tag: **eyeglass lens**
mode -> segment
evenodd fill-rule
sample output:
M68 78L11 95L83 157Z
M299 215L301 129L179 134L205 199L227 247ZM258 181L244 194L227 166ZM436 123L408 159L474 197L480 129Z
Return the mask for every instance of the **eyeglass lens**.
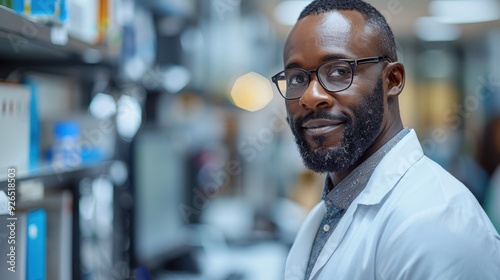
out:
M352 74L352 69L349 63L344 61L334 61L320 66L317 72L318 79L325 89L329 91L340 91L349 87L351 83L353 75ZM277 76L277 85L282 95L287 98L297 98L303 95L309 84L309 73L316 71L307 71L300 69L287 69Z

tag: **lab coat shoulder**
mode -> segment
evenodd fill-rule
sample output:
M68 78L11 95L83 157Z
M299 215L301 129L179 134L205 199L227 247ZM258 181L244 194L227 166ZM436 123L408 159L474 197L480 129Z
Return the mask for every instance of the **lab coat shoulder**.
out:
M391 232L379 245L375 264L377 279L497 279L500 274L500 240L497 235L485 229L482 221L468 211L453 207L437 207L432 209L428 209L408 218Z
M386 213L386 226L380 238L379 249L376 256L376 273L379 279L497 279L500 274L500 238L474 197L467 188L438 165L423 155L404 175L393 190L389 198L382 204L381 213Z

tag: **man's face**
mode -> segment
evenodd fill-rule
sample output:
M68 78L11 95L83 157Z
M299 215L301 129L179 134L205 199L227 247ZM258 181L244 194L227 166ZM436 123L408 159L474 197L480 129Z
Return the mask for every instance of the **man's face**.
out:
M385 119L387 105L381 76L384 63L356 65L353 82L349 89L339 92L328 92L320 84L315 74L311 74L309 86L300 99L286 101L289 124L294 135L300 152L306 166L315 172L327 172L344 171L356 164L369 147L373 145L379 135ZM284 56L285 68L315 69L319 65L334 58L356 59L382 55L378 49L376 35L370 28L366 26L362 15L353 11L337 11L308 16L299 21L290 34L285 47Z

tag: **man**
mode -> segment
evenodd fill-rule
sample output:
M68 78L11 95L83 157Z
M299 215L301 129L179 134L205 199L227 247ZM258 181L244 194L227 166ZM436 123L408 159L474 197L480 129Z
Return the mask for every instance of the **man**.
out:
M361 1L317 0L306 7L289 35L284 48L284 70L271 78L286 100L287 118L305 165L313 171L327 174L324 185L322 201L313 209L301 228L288 257L285 276L286 280L319 279L500 279L500 238L477 201L465 186L424 155L414 131L403 127L399 112L398 98L405 84L404 66L398 61L393 33L382 15L370 5Z

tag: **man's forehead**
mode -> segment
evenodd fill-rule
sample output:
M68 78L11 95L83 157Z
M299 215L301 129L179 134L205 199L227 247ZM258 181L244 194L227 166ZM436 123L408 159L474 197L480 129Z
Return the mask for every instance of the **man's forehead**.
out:
M339 46L346 51L367 48L367 41L371 40L374 32L367 24L362 14L356 11L341 10L322 13L317 15L309 15L298 21L290 33L287 39L284 50L284 57L285 61L296 53L311 49L328 47L334 49ZM373 43L371 47L373 49Z

